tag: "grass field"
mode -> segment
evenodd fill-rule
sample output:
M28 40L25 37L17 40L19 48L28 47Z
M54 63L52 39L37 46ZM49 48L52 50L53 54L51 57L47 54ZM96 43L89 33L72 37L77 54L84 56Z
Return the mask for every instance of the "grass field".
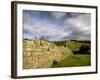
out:
M80 48L82 43L74 41L69 41L67 42L66 43L67 47L72 51L79 51L79 47Z
M67 47L73 52L73 54L69 56L68 56L64 59L58 62L56 61L54 61L52 67L70 67L83 66L90 66L91 64L91 55L87 54L74 54L74 51L78 52L82 44L81 42L73 41L70 41L66 42Z
M69 67L82 66L87 66L91 65L91 61L90 63L91 60L90 55L86 55L78 54L73 55L75 54L71 55L62 60L58 62L54 61L53 65L51 66L54 67Z

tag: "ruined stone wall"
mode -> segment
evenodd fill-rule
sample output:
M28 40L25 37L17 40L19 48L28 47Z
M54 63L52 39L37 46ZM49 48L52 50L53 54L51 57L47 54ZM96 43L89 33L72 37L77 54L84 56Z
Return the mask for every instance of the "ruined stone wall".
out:
M49 42L45 40L24 40L23 45L23 68L25 69L40 68L44 68L51 67L51 65L52 65L54 60L57 61L64 59L64 58L70 54L71 54L71 51L66 47L62 46L58 46L51 42Z

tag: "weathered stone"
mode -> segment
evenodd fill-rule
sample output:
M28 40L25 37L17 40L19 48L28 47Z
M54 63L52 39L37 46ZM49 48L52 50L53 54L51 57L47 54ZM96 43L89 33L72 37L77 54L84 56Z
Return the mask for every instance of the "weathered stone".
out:
M24 40L23 45L23 50L24 48L23 53L24 57L23 55L24 59L23 57L24 61L23 59L23 68L26 69L40 68L44 68L51 67L52 63L53 65L54 60L57 61L59 61L63 59L67 56L73 53L68 49L68 48L61 45L62 46L55 45L58 43L54 44L54 42L50 42L45 40Z

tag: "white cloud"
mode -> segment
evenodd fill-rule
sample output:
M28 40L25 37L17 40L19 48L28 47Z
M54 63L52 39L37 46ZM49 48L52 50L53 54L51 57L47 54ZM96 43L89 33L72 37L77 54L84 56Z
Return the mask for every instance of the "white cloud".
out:
M54 35L55 38L59 37L59 38L64 36L68 36L69 34L69 32L66 33L61 30L57 29L58 26L57 26L53 24L49 24L47 21L43 20L41 21L43 22L38 22L34 20L35 19L31 17L30 14L24 14L24 32L27 32L31 34L37 33L42 35L47 36L53 37ZM65 14L61 13L57 13L60 14L57 16L61 16L59 18L63 16Z
M47 21L43 20L40 22L33 19L35 18L32 18L29 14L25 14L24 17L24 32L27 32L34 35L34 33L41 34L41 35L49 37L49 40L57 40L55 39L62 40L68 40L72 39L83 40L88 40L90 39L90 35L91 29L90 31L91 27L91 15L89 14L84 14L76 15L72 14L72 16L74 15L75 17L70 17L65 19L64 22L64 26L60 26L52 24ZM52 14L53 18L54 18L58 20L59 20L65 16L67 14L63 12L52 12ZM59 26L60 28L60 29L58 28Z
M52 12L52 16L56 19L60 19L66 15L66 13L64 12Z
M89 14L82 14L78 16L74 18L75 17L70 18L65 20L64 23L66 31L69 30L71 30L73 34L70 34L70 36L72 39L76 39L74 38L78 39L89 40L90 38L90 36L91 32L90 34L91 30L91 15ZM87 34L88 36L86 36ZM88 34L89 34L90 35L88 35ZM78 37L77 38L77 36L78 36ZM81 39L81 37L82 37L82 38Z
M69 31L65 33L63 30L54 29L56 28L52 26L54 25L48 25L44 24L47 25L40 28L41 27L37 27L37 25L27 26L29 27L25 26L24 27L24 32L27 32L31 34L37 33L45 36L48 36L51 37L49 36L53 37L57 38L57 37L61 38L67 36L69 36L71 32Z

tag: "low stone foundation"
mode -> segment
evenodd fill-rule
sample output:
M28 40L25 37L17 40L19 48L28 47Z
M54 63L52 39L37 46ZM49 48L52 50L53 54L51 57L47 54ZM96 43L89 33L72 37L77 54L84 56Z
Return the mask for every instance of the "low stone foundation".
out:
M58 46L56 45L52 42L47 41L43 40L24 40L23 45L23 68L26 69L41 68L47 68L51 67L54 61L59 61L63 59L67 56L73 53L66 47L62 46Z

